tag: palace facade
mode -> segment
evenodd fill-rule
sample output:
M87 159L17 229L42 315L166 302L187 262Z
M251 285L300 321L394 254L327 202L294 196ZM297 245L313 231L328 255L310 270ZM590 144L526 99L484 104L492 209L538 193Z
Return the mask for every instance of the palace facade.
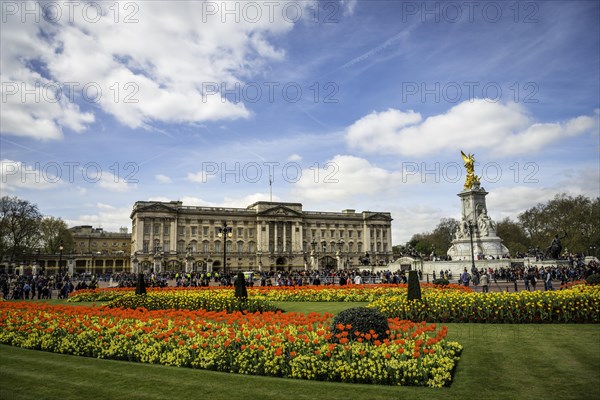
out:
M69 229L73 239L73 250L56 253L48 253L38 250L27 255L20 265L0 265L0 271L30 275L42 272L47 275L54 275L60 271L71 274L75 273L80 274L85 273L97 275L126 271L131 271L131 235L126 227L122 227L118 232L108 232L101 228L95 228L90 225L80 225Z
M348 210L336 212L303 211L301 203L269 202L261 201L244 208L233 208L185 206L179 201L163 202L141 201L135 203L131 214L132 224L131 250L132 270L140 268L145 271L211 271L223 273L225 263L226 272L245 271L301 270L324 269L345 269L356 268L364 264L385 265L392 260L391 223L391 213Z

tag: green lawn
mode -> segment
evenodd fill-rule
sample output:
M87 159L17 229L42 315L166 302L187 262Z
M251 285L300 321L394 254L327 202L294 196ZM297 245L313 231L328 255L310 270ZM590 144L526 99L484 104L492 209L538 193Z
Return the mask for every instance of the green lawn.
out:
M135 399L208 398L212 400L225 399L341 399L596 399L600 398L600 325L540 325L446 324L449 328L449 339L460 342L464 349L451 387L440 389L413 387L393 387L331 383L248 376L197 370L76 357L10 347L0 345L0 399ZM321 311L337 312L361 303L282 303L277 304L287 311Z
M321 313L330 312L328 313L336 314L348 308L357 307L365 307L369 302L272 302L278 307L282 309L286 312L300 312L307 313L314 312Z

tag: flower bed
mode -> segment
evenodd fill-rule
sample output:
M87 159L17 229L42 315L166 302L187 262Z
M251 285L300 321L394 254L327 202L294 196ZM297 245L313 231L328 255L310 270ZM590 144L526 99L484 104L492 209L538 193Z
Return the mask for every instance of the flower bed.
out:
M379 284L379 285L320 286L251 287L247 289L249 297L272 301L322 302L369 302L384 296L406 294L408 285ZM84 301L88 302L113 300L135 290L132 288L119 288L115 289L99 289L78 291L68 300L72 302ZM232 288L220 287L176 288L147 288L148 293L161 292L207 292L232 291ZM457 285L438 286L431 284L421 284L422 290L425 294L429 291L442 292L448 291L471 292L470 288Z
M283 313L244 314L237 312L229 314L222 312L170 310L155 311L90 307L53 306L40 303L14 302L1 302L0 307L0 343L22 347L75 355L206 369L237 373L306 379L398 385L417 385L440 387L449 384L462 347L458 343L446 341L446 327L390 319L390 337L382 341L376 340L372 343L362 340L371 334L354 332L351 326L345 326L339 337L339 343L332 343L330 328L332 315Z
M472 293L452 291L433 291L425 292L421 301L409 301L403 295L383 297L370 303L368 307L377 308L388 317L421 321L450 322L525 323L536 323L540 322L549 323L600 323L600 287L594 286L579 285L566 290L554 291L523 291L515 293L500 292L496 293Z
M234 296L233 290L223 290L215 291L173 290L171 291L157 291L149 292L145 295L137 295L134 293L126 292L110 301L107 306L113 308L128 308L132 309L143 308L150 310L177 309L196 310L201 309L209 311L224 311L228 312L239 311L257 312L270 311L279 311L277 307L267 301L256 298L251 298L241 301Z

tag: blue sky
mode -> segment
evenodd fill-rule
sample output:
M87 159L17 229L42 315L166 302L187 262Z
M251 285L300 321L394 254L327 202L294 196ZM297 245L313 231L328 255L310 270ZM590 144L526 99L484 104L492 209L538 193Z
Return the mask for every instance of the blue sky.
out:
M442 217L460 217L458 194L465 179L459 150L475 154L492 218L516 217L522 211L561 192L599 196L600 9L599 2L421 2L345 1L256 2L214 1L82 3L69 9L63 2L2 2L1 71L2 86L0 156L2 163L1 195L15 195L37 204L43 214L61 217L71 225L90 224L111 230L130 225L129 215L134 203L141 200L182 200L184 204L244 207L258 200L269 200L269 175L273 175L273 201L302 202L305 209L335 211L346 209L392 211L394 244L404 243L414 233L432 230Z

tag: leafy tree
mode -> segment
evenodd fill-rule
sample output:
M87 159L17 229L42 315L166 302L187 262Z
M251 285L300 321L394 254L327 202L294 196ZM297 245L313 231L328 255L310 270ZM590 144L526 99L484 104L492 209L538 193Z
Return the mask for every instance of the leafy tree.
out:
M33 253L33 249L37 247L40 241L40 233L39 228L42 217L36 205L24 200L14 197L5 196L0 199L0 258L6 258L11 261L15 261L29 253Z
M433 250L436 255L445 255L450 247L453 239L454 233L459 223L456 219L450 218L443 218L432 232L421 233L413 235L409 243L415 248L415 250L421 254L430 255Z
M40 228L41 234L41 246L46 253L55 254L59 253L61 244L63 247L63 253L71 253L74 248L74 239L66 224L62 219L53 217L44 217L41 222Z
M548 247L554 235L567 236L562 239L563 249L572 253L591 254L598 256L600 239L600 230L598 222L600 218L600 197L591 199L581 195L574 197L559 193L555 198L544 204L539 204L520 214L518 218L532 246L538 247L543 250Z
M432 234L432 239L435 246L435 250L437 255L446 254L451 245L456 230L459 224L459 221L453 218L442 218Z
M528 249L532 247L530 244L530 239L527 235L523 227L520 223L513 221L507 217L497 223L497 233L499 237L503 239L504 244L510 251L513 256L518 252L523 254L527 253Z

